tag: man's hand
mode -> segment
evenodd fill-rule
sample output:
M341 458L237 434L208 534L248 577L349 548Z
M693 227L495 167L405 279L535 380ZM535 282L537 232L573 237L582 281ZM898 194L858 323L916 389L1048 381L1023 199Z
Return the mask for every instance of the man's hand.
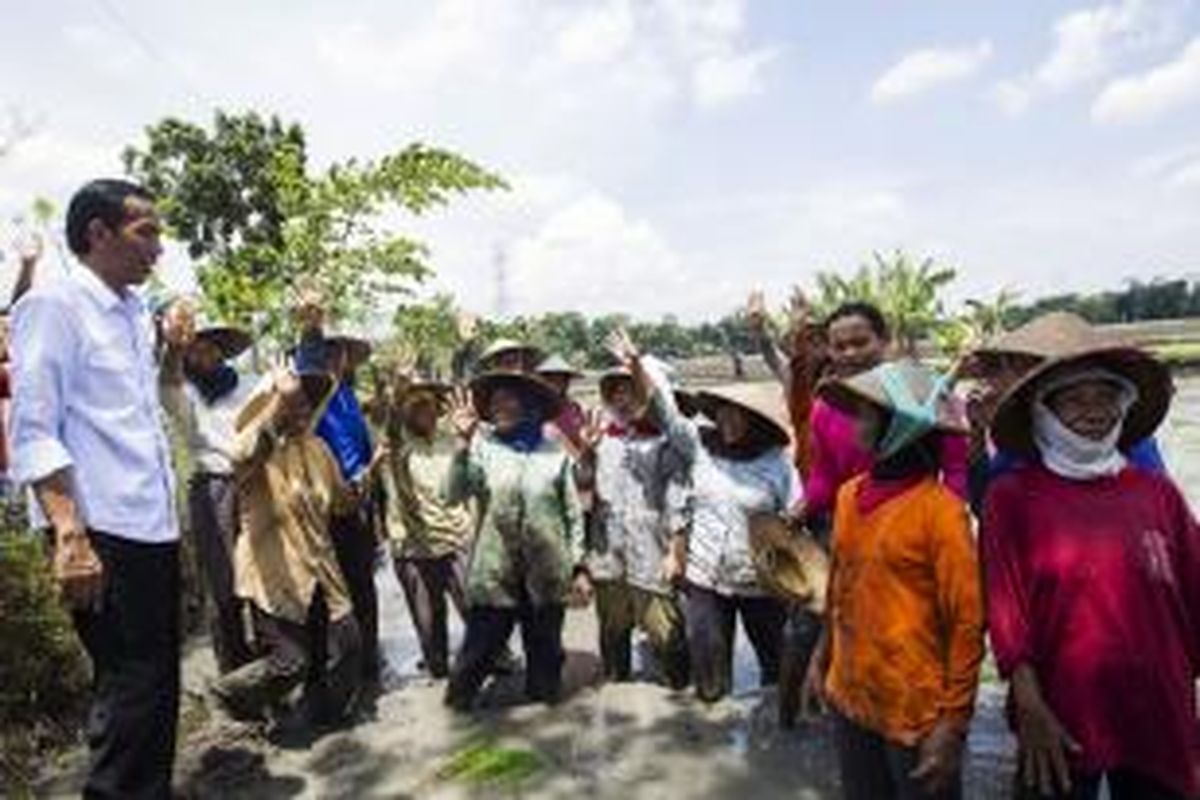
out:
M323 328L326 315L326 304L324 295L320 288L313 282L301 288L297 295L293 311L294 316L301 330L319 330Z
M910 774L911 778L921 784L930 795L936 795L949 786L959 772L963 745L963 735L956 727L943 719L918 745L918 760L915 768Z
M1014 672L1012 684L1017 726L1020 773L1026 787L1039 791L1042 795L1051 796L1072 791L1068 754L1079 755L1083 750L1069 735L1042 697L1036 677L1029 666L1023 665Z
M56 529L53 565L53 575L59 587L64 603L70 610L98 610L102 599L104 572L103 567L84 529L76 524Z
M571 587L569 602L572 607L581 608L588 606L592 602L594 595L594 588L589 574L585 570L580 570L574 576Z

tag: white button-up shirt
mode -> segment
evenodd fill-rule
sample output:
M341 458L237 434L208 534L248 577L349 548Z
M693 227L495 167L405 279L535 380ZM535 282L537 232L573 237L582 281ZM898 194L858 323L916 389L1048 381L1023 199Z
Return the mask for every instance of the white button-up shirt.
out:
M12 337L13 395L11 422L14 479L28 485L68 468L73 493L84 523L90 528L141 542L166 542L178 539L170 449L159 407L157 371L152 350L151 323L144 303L134 291L120 297L87 267L78 267L67 277L28 293L14 308Z

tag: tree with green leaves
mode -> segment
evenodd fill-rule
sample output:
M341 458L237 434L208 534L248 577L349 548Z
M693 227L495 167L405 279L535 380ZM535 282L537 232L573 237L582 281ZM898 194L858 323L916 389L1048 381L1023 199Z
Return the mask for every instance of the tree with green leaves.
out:
M939 266L931 257L918 261L899 249L888 256L875 252L871 262L860 266L856 272L848 277L833 272L822 272L817 275L818 295L815 305L819 313L825 315L844 302L863 301L877 305L888 319L899 347L905 354L915 354L918 341L934 335L938 327L946 318L942 292L956 277L955 269Z
M452 152L416 143L378 159L341 161L319 172L309 168L305 134L300 125L252 112L234 114L217 111L211 129L170 117L148 128L145 143L127 148L123 156L127 172L161 199L164 220L197 262L198 279L208 308L223 318L246 324L256 312L266 313L267 330L278 335L286 329L288 291L301 283L317 285L325 295L333 318L364 318L381 293L403 294L431 274L426 245L388 225L396 209L420 215L470 191L508 188L500 176Z

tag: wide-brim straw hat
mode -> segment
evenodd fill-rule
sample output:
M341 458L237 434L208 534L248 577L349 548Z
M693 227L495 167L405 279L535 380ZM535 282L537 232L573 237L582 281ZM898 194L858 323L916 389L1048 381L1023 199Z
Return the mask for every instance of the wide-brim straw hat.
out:
M574 367L561 356L557 354L552 354L540 362L536 369L536 373L544 375L563 375L573 379L579 378L583 376L582 372Z
M543 420L553 419L561 410L562 398L552 386L536 375L515 371L489 371L476 376L470 383L472 398L476 411L480 418L488 419L490 415L490 404L492 393L499 388L508 388L523 396L531 396L535 399L543 414Z
M814 613L824 613L830 570L830 556L812 536L794 531L785 519L775 514L757 513L750 516L749 527L751 554L759 583L768 591L784 600L801 604Z
M1165 365L1143 350L1129 346L1110 346L1108 337L1098 334L1095 338L1096 346L1086 350L1076 347L1073 351L1049 359L1028 373L1010 389L1001 401L992 422L991 432L993 440L999 448L1027 456L1035 456L1037 452L1033 431L1032 409L1038 390L1050 381L1072 371L1099 368L1110 371L1130 381L1137 389L1138 397L1125 415L1118 447L1125 449L1152 435L1162 423L1168 412L1173 392L1170 370Z
M748 413L754 425L774 443L782 447L789 446L791 439L790 424L784 413L784 400L780 386L773 382L741 383L707 387L695 391L692 396L696 410L715 421L718 408L722 405L733 405Z
M223 360L230 360L235 359L251 347L253 339L248 332L232 326L218 325L209 325L196 330L195 339L211 342L221 351Z
M1132 347L1132 343L1116 332L1095 327L1082 317L1071 312L1057 311L1043 314L1012 330L997 335L973 350L961 373L965 377L979 377L986 372L987 364L1006 357L1016 357L1039 361L1100 347Z
M517 352L525 354L526 364L538 364L545 359L545 353L538 347L512 339L502 338L494 341L486 347L479 357L478 362L485 371L490 371L490 365L499 357L507 353Z
M239 411L235 421L235 430L240 432L249 428L260 426L273 418L281 398L277 383L280 373L287 370L276 370L266 374L253 389L250 396ZM318 422L337 387L337 382L332 373L315 370L291 371L297 376L313 408L313 427Z
M888 363L849 378L826 380L818 388L819 395L832 405L849 414L857 414L865 403L890 414L902 413L887 391L882 372L885 368L893 371L907 388L913 400L919 403L928 403L934 391L941 390L941 396L935 401L933 430L954 434L969 433L969 424L962 405L947 388L942 376L915 361L897 361Z
M430 397L440 406L453 390L453 386L445 382L429 379L419 378L408 382L398 393L396 399L398 404L402 407L423 397Z

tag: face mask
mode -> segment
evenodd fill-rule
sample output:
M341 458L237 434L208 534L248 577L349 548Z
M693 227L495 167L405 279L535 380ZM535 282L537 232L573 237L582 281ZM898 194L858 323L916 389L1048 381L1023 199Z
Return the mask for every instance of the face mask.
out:
M1059 476L1074 480L1092 480L1116 475L1125 468L1127 461L1118 448L1126 416L1138 397L1137 388L1123 377L1104 369L1092 369L1069 374L1049 382L1038 390L1032 406L1032 416L1034 440L1046 468ZM1082 436L1069 429L1048 406L1045 401L1050 394L1085 381L1100 379L1121 386L1120 413L1118 421L1103 439L1097 440Z

